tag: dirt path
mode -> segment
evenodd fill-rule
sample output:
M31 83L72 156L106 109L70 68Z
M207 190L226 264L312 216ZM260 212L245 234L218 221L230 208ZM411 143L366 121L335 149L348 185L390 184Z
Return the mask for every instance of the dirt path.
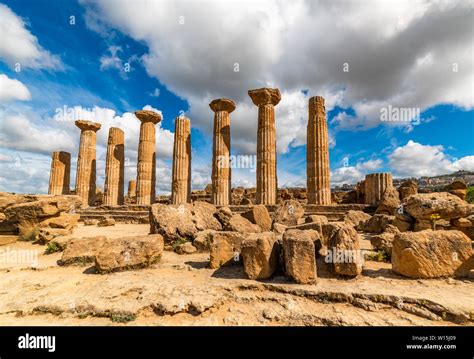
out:
M387 263L367 262L362 276L351 280L336 278L324 270L324 263L318 262L318 285L297 285L280 275L266 282L246 280L241 266L214 270L207 268L208 254L178 255L172 252L165 252L161 261L152 268L104 275L94 274L86 267L60 267L55 262L61 257L60 253L44 255L44 246L18 242L2 246L0 250L21 253L26 250L38 253L37 263L2 261L0 265L0 325L265 325L472 325L474 318L474 281L449 279L429 280L409 280L393 274ZM122 225L104 228L79 226L74 236L93 236L97 235L118 236L148 233L148 225Z

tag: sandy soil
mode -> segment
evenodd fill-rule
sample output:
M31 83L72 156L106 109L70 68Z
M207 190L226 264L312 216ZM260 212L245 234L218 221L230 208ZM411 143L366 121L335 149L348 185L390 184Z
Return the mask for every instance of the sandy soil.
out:
M45 246L22 242L2 245L0 251L27 255L20 261L0 260L0 325L251 325L474 325L474 281L449 279L425 280L406 279L392 273L388 263L366 262L363 275L353 279L336 278L326 271L324 262L318 261L318 283L314 285L296 285L280 274L268 281L255 281L246 279L241 267L231 267L212 270L207 267L208 253L197 253L190 255L178 255L172 252L165 252L161 261L148 269L102 275L94 274L90 267L61 267L56 264L62 253L44 254ZM113 227L80 226L75 232L74 236L94 236L103 234L112 237L148 233L149 225L119 224Z

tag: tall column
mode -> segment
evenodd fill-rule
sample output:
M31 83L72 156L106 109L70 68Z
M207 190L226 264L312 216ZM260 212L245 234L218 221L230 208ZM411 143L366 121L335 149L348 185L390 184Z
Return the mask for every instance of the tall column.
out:
M155 200L156 165L156 132L155 125L160 122L162 118L161 115L155 112L147 110L143 110L135 112L136 117L141 121L138 153L137 176L136 203L140 205L149 204L153 204Z
M328 132L324 98L320 96L316 96L309 99L309 115L307 129L307 180L308 204L328 205L331 204L330 177L329 155Z
M175 127L174 140L173 157L172 180L172 185L171 204L176 204L189 203L191 199L191 128L190 119L184 116L178 116L175 120Z
M261 89L249 90L248 93L255 105L258 106L258 122L257 145L257 187L256 200L257 204L271 205L276 204L277 185L276 168L276 140L275 119L274 106L280 102L281 96L278 89L262 88Z
M375 173L366 175L365 180L365 204L376 205L381 200L383 195L385 191L388 187L393 187L392 177L390 173Z
M124 202L124 132L120 129L112 126L109 130L106 162L104 192L104 205L122 205Z
M214 114L213 147L212 174L212 191L211 195L212 203L216 205L229 205L231 202L231 179L230 156L230 113L234 111L236 107L234 101L226 98L220 98L212 101L209 105Z
M57 151L52 153L52 158L50 175L48 191L48 194L53 195L66 195L70 193L70 167L71 157L70 153L62 151Z
M76 195L80 196L83 200L83 206L94 206L96 197L96 132L101 128L101 124L89 121L81 120L77 120L75 123L77 127L81 129L80 142L76 174Z
M130 180L128 184L128 195L129 199L134 199L136 196L136 180Z

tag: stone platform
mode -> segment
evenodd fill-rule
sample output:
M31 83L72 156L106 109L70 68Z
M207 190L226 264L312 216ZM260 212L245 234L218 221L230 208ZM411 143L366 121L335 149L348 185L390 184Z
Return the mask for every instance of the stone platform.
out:
M88 219L101 219L108 216L112 218L119 223L149 223L149 205L120 205L118 206L107 206L91 207L84 209L79 212L81 216L80 221ZM339 205L304 205L305 209L305 216L312 215L323 215L327 217L329 221L340 221L349 210L359 210L371 214L375 213L375 207L362 204L341 204ZM235 213L243 213L251 207L248 205L230 205L229 208ZM270 213L275 211L277 205L269 205L267 207Z

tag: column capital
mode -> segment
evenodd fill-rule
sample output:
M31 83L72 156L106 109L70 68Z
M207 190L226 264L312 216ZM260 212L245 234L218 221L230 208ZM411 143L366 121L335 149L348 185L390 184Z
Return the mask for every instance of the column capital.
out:
M148 110L140 110L135 112L135 116L143 123L147 122L151 122L155 124L159 123L162 119L162 118L161 114Z
M325 101L324 97L320 96L314 96L309 99L309 105L310 107L317 106L325 106Z
M209 105L212 111L217 112L224 111L230 113L234 111L236 107L236 106L235 102L227 98L219 98L221 99L216 99L212 101Z
M97 131L101 128L101 124L95 122L83 120L76 120L75 123L76 126L82 130L80 131L91 130L95 132Z
M248 90L248 94L251 98L253 102L256 106L272 105L274 106L279 103L281 99L281 95L279 89L267 88L261 88L259 89Z

